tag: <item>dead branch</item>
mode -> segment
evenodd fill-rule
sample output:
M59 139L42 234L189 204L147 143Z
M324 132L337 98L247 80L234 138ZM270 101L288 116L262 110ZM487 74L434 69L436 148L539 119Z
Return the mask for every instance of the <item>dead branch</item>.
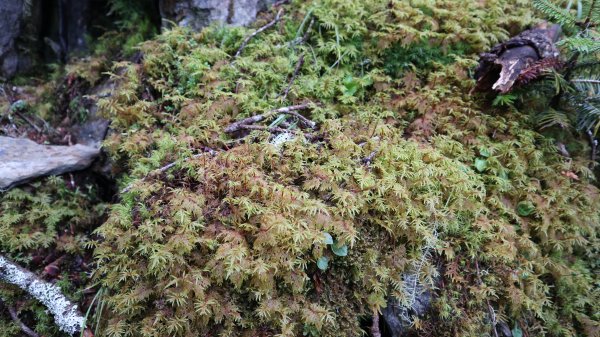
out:
M281 14L283 13L283 9L280 9L277 14L275 18L270 22L258 29L253 33L246 37L239 48L235 54L233 58L234 60L241 55L241 53L246 46L252 38L273 26L281 19Z
M133 188L136 183L143 181L149 177L156 176L163 173L167 171L179 163L179 161L175 161L167 164L151 172L145 176L139 179L125 187L121 192L121 194L127 193ZM188 157L181 161L184 162L202 157L208 154L208 155L215 156L218 152L212 149L208 148L205 151L205 152Z
M305 103L303 104L284 107L272 110L264 114L257 115L250 117L244 119L233 123L226 127L225 130L226 133L232 133L238 131L243 128L240 126L253 124L259 122L276 115L281 114L287 114L292 115L300 119L306 125L311 128L315 127L316 123L308 119L295 111L302 110L309 108L312 103Z
M65 332L71 335L81 330L84 325L85 319L79 311L76 304L73 303L63 295L59 287L41 279L31 272L23 268L1 255L0 256L0 281L6 282L15 285L23 290L42 303L54 317L55 322L61 331Z
M304 54L302 54L298 60L296 64L295 69L292 76L290 81L283 94L283 98L282 101L286 99L290 90L304 63Z
M272 133L292 133L298 135L302 134L303 135L308 139L313 139L314 137L313 135L305 133L303 133L297 130L293 130L276 127L271 127L255 125L241 125L240 128L250 130L261 130L268 131Z
M39 133L43 132L42 131L41 129L28 118L15 109L14 112L18 117L19 117L26 122L31 126Z
M39 335L20 320L16 311L12 306L10 306L4 302L0 299L0 306L4 306L7 310L8 311L11 318L16 325L18 325L23 333L31 337L39 337Z
M365 165L370 165L375 156L379 150L379 148L378 148L373 151L366 157L362 160Z
M314 18L312 18L307 29L304 34L299 44L303 44L304 43L308 40L309 34L313 25L315 21Z
M379 316L378 312L374 312L372 316L372 320L371 333L372 337L381 337L381 333L379 327Z

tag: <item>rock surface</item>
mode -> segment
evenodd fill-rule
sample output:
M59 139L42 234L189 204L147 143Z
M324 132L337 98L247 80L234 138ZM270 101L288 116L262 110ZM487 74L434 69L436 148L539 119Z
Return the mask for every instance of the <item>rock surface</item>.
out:
M401 304L397 299L392 297L388 298L387 304L386 308L382 309L381 315L384 331L386 332L386 336L397 337L403 336L403 335L411 325L411 323L405 319L413 315L416 316L421 317L429 310L432 299L432 292L428 290L424 291L420 291L410 309L408 309Z
M5 77L10 77L14 75L18 68L19 58L15 42L21 31L21 24L23 13L23 0L11 0L9 1L0 1L0 76Z
M197 31L215 22L237 26L242 26L247 25L254 21L258 12L265 10L271 5L277 1L274 0L160 0L159 4L161 16L163 20L163 26L168 26L168 21L176 22L178 25L188 27Z
M79 144L72 146L63 146L41 145L34 142L28 139L20 139L0 136L0 190L5 190L19 184L41 176L61 174L83 169L89 166L100 153L100 149Z

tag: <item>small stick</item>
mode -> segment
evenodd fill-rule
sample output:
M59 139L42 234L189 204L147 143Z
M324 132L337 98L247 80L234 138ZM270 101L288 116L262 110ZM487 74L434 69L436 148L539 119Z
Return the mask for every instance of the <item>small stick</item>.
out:
M572 79L571 82L580 83L585 83L600 84L600 80L584 79Z
M149 177L157 175L165 172L176 165L179 161L174 161L155 170L151 172L137 181L130 184L121 191L121 195L131 190L134 186L134 184L140 181L143 181ZM200 153L187 158L183 159L183 163L190 160L199 158L208 154L214 157L218 152L211 149L207 149L206 152Z
M597 152L598 140L595 139L593 134L591 130L588 130L587 133L590 142L591 150L590 158L592 162L591 165L593 165L595 164Z
M304 54L302 54L298 60L296 64L296 66L291 79L288 85L283 94L283 100L285 100L300 70L304 63Z
M14 111L15 114L25 121L31 126L39 133L43 132L42 131L40 128L29 119L19 112L18 111Z
M15 308L12 307L5 303L0 299L0 305L3 305L8 311L11 318L14 322L16 324L21 328L22 332L31 337L39 337L39 336L36 332L31 329L20 320L16 311Z
M381 333L379 327L379 314L376 312L374 312L372 316L372 320L371 333L372 337L381 337Z
M255 130L263 130L268 131L272 133L285 133L302 134L308 139L312 139L315 137L312 135L308 134L297 131L298 130L293 130L276 127L271 127L255 125L242 125L240 126L242 129Z
M233 123L226 127L225 130L226 133L232 133L240 130L242 125L247 125L256 123L278 114L288 114L293 115L297 117L310 127L313 129L316 123L297 113L295 111L309 108L311 103L306 103L304 104L296 105L285 107L280 108L272 110L264 114L255 115Z
M368 166L369 165L370 165L375 156L379 150L379 148L378 148L373 151L366 157L363 159L363 163Z
M241 53L246 46L252 38L264 31L275 25L280 19L284 9L280 9L277 14L275 18L270 22L262 27L258 29L253 33L246 37L237 51L233 58L234 60L241 55Z
M308 27L305 32L305 33L302 38L302 40L298 43L301 44L302 44L306 42L309 36L309 34L313 25L315 21L313 17L310 22Z

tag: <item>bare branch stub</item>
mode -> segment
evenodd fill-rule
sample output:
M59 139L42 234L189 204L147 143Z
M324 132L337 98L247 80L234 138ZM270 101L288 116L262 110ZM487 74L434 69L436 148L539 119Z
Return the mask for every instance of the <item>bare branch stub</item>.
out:
M492 90L504 93L509 92L515 85L528 82L540 75L543 69L560 67L562 63L558 61L559 53L555 43L560 35L560 25L549 26L545 23L537 27L525 31L503 43L496 45L488 52L480 54L480 61L475 73L477 81L475 91L488 91Z
M311 128L315 128L316 123L312 121L298 113L296 111L310 108L312 103L305 103L302 104L284 107L272 110L266 113L253 116L249 117L233 123L226 127L224 131L227 133L233 133L242 129L243 129L242 125L250 125L255 123L260 122L266 119L279 114L286 114L293 115L298 118L306 125Z
M292 133L298 135L302 134L305 138L309 139L313 139L314 137L313 135L305 133L301 133L303 132L297 130L293 130L276 127L271 127L256 125L242 125L241 127L242 129L253 130L262 130L267 131L273 133Z

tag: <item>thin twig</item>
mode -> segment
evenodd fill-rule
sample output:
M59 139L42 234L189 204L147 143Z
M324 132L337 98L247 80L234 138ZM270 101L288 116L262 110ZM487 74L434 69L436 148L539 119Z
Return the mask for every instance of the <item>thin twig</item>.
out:
M306 109L310 107L312 103L304 103L304 104L289 106L276 109L270 111L266 113L257 115L250 117L244 119L233 123L226 127L224 131L227 133L232 133L240 130L242 125L246 125L253 124L259 122L276 115L281 114L287 114L292 115L298 118L305 124L311 128L315 127L316 123L297 113L294 111L302 110Z
M14 110L14 113L19 117L25 121L31 126L39 133L43 132L42 131L39 127L26 117L18 111Z
M306 42L309 36L309 34L315 21L314 18L312 18L307 29L306 30L303 36L301 42L300 40L299 44L302 44Z
M174 161L155 170L151 172L145 176L134 182L125 187L121 192L121 194L127 193L133 188L136 183L143 181L149 177L158 175L167 171L179 163L179 161ZM198 154L193 155L182 160L181 162L184 162L202 157L208 154L214 157L218 152L212 149L207 148L205 152Z
M0 305L5 307L8 311L10 316L14 323L20 327L23 333L31 337L39 337L39 335L20 320L16 311L12 306L10 306L4 302L0 299Z
M486 301L488 308L489 313L492 324L494 335L496 337L498 337L498 334L496 326L497 326L497 321L495 312L488 299L486 299ZM477 273L477 277L479 285L483 285L482 279L481 279L479 266L477 260L475 260L475 264Z
M297 130L293 130L276 127L271 127L255 125L241 125L240 128L250 130L261 130L268 131L272 133L289 133L298 134L296 135L302 134L308 139L313 139L314 137L313 135L305 133L303 133Z
M598 141L599 140L595 139L594 135L590 129L589 131L588 129L587 134L589 138L591 150L590 158L592 163L591 164L591 165L595 165L597 152Z
M371 333L372 337L381 337L381 333L379 327L379 314L375 311L372 316L372 320Z
M283 94L283 99L281 100L285 101L292 86L295 80L298 75L300 70L304 63L304 54L302 54L298 60L297 62L291 79Z
M241 55L241 53L246 46L252 38L264 31L275 25L280 19L284 9L280 9L277 14L276 17L272 21L258 29L253 33L246 37L239 48L235 54L233 58L234 60Z
M280 0L276 2L271 6L273 7L277 7L282 5L285 4L289 3L290 0Z
M586 83L600 84L600 80L584 79L572 79L571 82Z

